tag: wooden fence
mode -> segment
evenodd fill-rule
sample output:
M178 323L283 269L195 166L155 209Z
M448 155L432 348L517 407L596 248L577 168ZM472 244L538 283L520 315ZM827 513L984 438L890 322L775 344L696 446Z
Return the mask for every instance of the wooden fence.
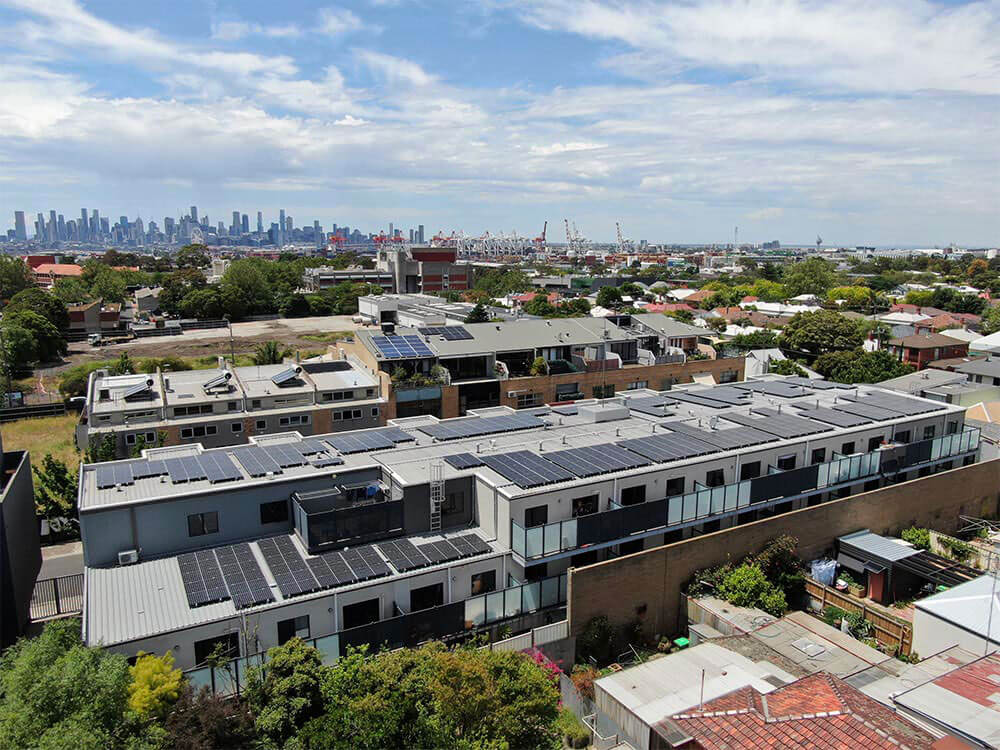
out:
M843 592L806 577L806 591L811 597L815 606L822 610L828 606L837 607L847 612L861 613L865 620L871 624L875 637L878 642L891 648L897 648L901 654L906 655L910 653L912 642L912 623L900 618L894 617L883 611L881 607L876 606L847 592Z

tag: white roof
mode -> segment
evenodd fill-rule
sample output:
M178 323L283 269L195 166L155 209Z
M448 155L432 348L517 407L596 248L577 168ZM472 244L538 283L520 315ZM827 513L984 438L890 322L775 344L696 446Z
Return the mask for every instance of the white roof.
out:
M995 581L991 575L984 575L971 581L959 585L916 602L915 607L940 619L964 629L983 638L987 638L987 623L990 622L990 639L1000 643L1000 581Z
M949 337L964 341L971 342L981 338L981 334L965 329L958 328L940 331L941 334Z
M975 351L996 351L1000 352L1000 331L977 339L970 342L970 350Z

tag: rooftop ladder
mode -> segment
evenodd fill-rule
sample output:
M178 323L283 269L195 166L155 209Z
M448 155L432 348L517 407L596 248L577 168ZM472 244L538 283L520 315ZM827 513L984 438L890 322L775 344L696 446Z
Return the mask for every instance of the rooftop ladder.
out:
M430 531L440 531L441 527L441 511L444 499L443 465L439 462L433 462L430 467Z

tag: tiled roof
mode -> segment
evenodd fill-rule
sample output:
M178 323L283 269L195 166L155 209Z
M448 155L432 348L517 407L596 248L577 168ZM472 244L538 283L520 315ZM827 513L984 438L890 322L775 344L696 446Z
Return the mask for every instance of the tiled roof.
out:
M79 265L69 264L44 263L37 266L34 270L36 274L43 275L78 276L82 276L83 270Z
M893 339L888 342L890 345L921 349L945 347L968 346L968 342L958 340L936 333L928 334L915 334L901 338Z
M694 739L695 746L707 750L712 749L809 747L818 750L856 748L888 749L931 748L935 740L932 736L836 677L818 672L765 695L752 688L743 688L709 702L699 709L673 716L670 721Z

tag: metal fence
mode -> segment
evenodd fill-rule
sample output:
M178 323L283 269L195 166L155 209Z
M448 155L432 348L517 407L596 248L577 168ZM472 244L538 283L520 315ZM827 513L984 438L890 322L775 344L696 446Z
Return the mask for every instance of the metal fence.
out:
M30 605L30 619L35 621L67 616L82 613L83 601L83 573L54 578L36 580Z
M0 423L4 423L29 418L52 416L61 416L66 414L66 408L65 403L60 400L47 403L33 404L7 408L0 408Z

